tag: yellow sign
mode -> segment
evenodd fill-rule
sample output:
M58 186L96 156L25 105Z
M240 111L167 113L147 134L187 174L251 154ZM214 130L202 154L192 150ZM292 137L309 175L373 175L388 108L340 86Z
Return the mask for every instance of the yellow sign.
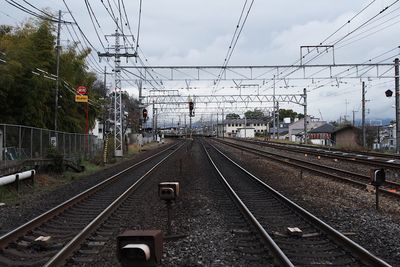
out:
M87 103L88 101L88 96L86 95L75 95L75 102L80 102Z

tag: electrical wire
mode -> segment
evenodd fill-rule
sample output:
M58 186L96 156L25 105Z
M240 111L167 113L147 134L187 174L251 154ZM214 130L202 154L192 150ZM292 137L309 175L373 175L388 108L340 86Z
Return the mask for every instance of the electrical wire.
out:
M85 0L86 7L90 18L94 28L96 34L100 43L104 50L105 50L105 47L102 41L102 39L101 39L96 27L94 20L91 13L91 8L89 7L88 0Z
M233 53L241 33L247 20L249 14L254 3L254 0L252 0L248 9L245 17L241 25L240 24L242 20L243 15L247 6L248 0L246 0L244 4L237 24L231 41L227 52L227 56L225 58L221 69L219 73L218 78L213 89L213 94L217 91L219 84L223 75L226 71L226 68L229 63L231 57Z
M71 24L73 23L68 21L62 20L54 19L51 17L44 16L37 13L24 6L20 4L15 1L11 0L5 0L7 3L24 12L28 14L38 18L44 20L56 23L60 22L66 24Z
M140 0L139 10L138 23L137 37L136 44L136 53L137 53L139 46L139 41L140 31L141 21L142 5L142 0Z

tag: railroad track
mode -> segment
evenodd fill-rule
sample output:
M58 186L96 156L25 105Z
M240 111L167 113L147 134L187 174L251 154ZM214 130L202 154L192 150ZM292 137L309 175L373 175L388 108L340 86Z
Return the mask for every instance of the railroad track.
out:
M131 200L130 195L140 186L147 176L163 162L182 147L184 143L177 143L137 163L110 177L99 184L87 190L19 227L0 238L0 266L59 266L64 264L66 259L71 256L80 245L94 231L127 200ZM92 240L94 245L98 244L99 240ZM42 239L47 237L52 238L48 241ZM123 207L120 212L124 211Z
M274 142L259 141L249 140L239 140L242 142L250 143L273 148L292 152L305 153L311 155L320 156L324 157L329 158L339 159L352 162L356 162L367 165L375 165L396 170L400 170L400 156L392 154L375 153L359 152L348 152L335 149L327 150L327 149L311 147L307 146L301 146L293 144L282 144Z
M274 258L274 263L281 266L337 265L344 266L391 266L375 256L302 208L282 195L235 162L210 143L203 147L209 158L232 197L245 215L254 224Z
M340 181L352 184L353 185L364 188L370 183L370 177L362 174L320 164L288 156L285 156L280 154L252 148L234 143L220 140L217 140L217 142L254 154L260 156L265 157L283 164L298 168L300 170L306 170L321 175ZM400 192L400 184L392 181L386 180L384 184L379 189L382 193L388 196L396 198L400 198L399 190Z

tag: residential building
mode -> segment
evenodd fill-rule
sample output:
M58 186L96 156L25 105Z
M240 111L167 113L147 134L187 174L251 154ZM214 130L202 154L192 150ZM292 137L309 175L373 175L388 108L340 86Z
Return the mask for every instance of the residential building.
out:
M238 128L238 130L236 134L236 137L241 138L254 138L255 136L255 132L254 130L256 129L249 127L245 127L247 128Z
M262 120L250 119L235 119L231 120L224 120L223 125L222 123L218 124L217 130L218 132L218 136L222 137L223 132L225 137L234 137L237 135L239 128L253 128L254 134L257 135L263 135L267 133L268 133L268 123Z
M309 140L312 144L327 146L331 146L333 145L332 138L332 133L335 131L335 127L332 125L327 123L327 124L322 125L309 131L307 136Z
M360 139L361 135L361 130L358 128L350 125L346 125L346 126L336 129L332 134L332 139L336 147L347 148L362 148Z
M303 142L304 138L304 118L298 120L288 126L289 130L288 136L289 134L289 140L295 142ZM309 131L316 128L321 126L327 123L326 121L321 121L317 118L314 118L310 116L307 116L307 131Z
M276 128L278 129L273 129L273 127L272 126L269 130L269 137L273 139L275 138L274 133L278 132L278 139L283 140L289 140L289 127L290 123L288 122L280 122L279 125L280 126Z

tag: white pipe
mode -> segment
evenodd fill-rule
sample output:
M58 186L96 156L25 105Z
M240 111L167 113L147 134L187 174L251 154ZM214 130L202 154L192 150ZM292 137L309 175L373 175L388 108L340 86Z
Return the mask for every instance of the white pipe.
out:
M17 175L19 176L19 180L23 180L27 178L29 178L35 175L35 170L31 170L27 171L10 175L6 176L0 178L0 186L3 185L9 184L15 182L16 180Z

